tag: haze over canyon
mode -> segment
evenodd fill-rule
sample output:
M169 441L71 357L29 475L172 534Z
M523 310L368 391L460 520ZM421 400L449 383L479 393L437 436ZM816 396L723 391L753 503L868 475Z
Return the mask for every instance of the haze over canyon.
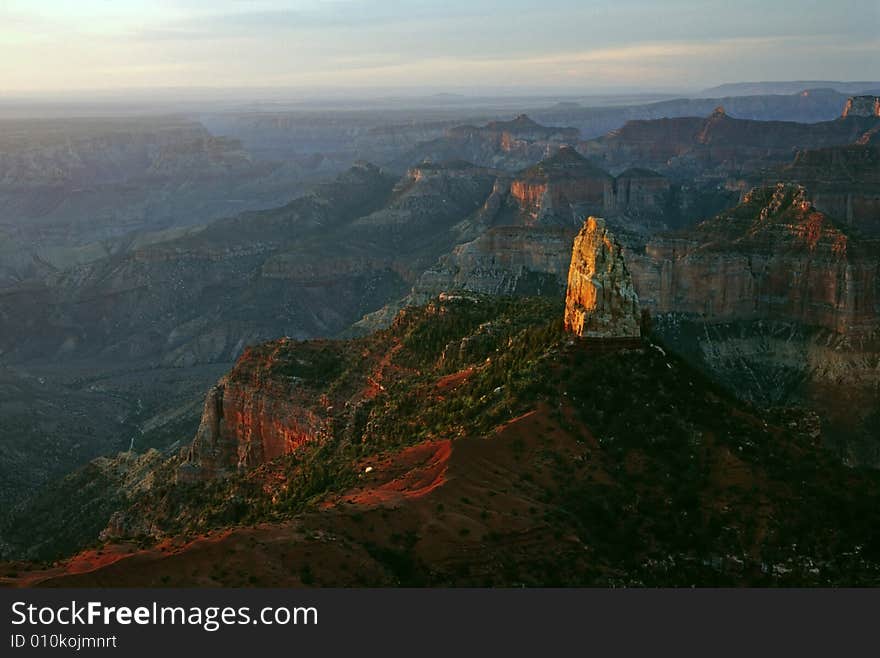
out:
M389 4L305 3L294 11L269 1L264 11L243 11L236 3L153 14L123 2L115 13L55 11L55 20L14 2L0 31L0 54L13 34L29 57L4 80L0 101L0 580L3 586L844 586L880 584L880 93L871 8L806 12L795 35L793 2L765 8L765 22L702 16L689 35L672 26L661 40L641 34L658 8L624 1L603 15L590 2L508 7L534 26L530 45L506 12L468 47L488 8L419 3L404 17ZM66 31L69 64L49 59L35 44ZM380 24L397 46L351 54ZM782 81L716 83L750 74L760 60ZM558 24L562 9L571 18L552 43L538 27ZM242 58L219 69L215 56L233 43ZM596 43L575 48L576 26L588 25ZM167 58L144 64L156 41L167 44ZM296 68L284 58L303 44L313 45ZM120 55L113 71L96 65L109 53Z

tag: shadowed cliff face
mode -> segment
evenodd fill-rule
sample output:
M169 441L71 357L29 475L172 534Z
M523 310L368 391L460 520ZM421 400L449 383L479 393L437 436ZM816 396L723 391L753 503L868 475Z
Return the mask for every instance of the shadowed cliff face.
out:
M462 289L485 294L516 295L532 295L537 294L558 295L567 273L567 268L563 254L569 249L574 231L568 228L537 226L500 226L490 228L477 239L457 246L450 255L422 274L412 291L413 298L426 298L446 290Z
M589 217L574 240L566 297L566 305L564 322L566 330L582 337L605 338L638 338L640 334L640 313L638 299L619 244L601 219Z
M383 206L389 197L393 181L374 168L357 168L338 181L279 209L222 220L186 236L137 249L122 258L110 258L3 289L6 313L0 314L0 348L8 362L21 362L45 357L67 360L84 357L121 363L145 360L180 366L232 359L246 344L279 335L312 335L346 326L348 312L368 311L371 297L380 304L387 292L402 284L400 276L380 254L372 258L331 249L332 235L361 214ZM349 261L335 273L324 266L322 254ZM335 303L320 300L329 294Z
M805 187L808 197L816 209L834 218L840 226L866 237L880 237L880 147L867 140L863 143L815 150L799 151L792 163L778 168L757 179L772 177L776 180L796 183Z
M234 359L246 345L281 336L308 337L336 334L362 315L403 294L416 276L459 240L454 227L481 209L497 180L493 174L471 166L416 168L398 182L374 166L362 165L281 208L218 221L183 236L139 248L120 258L111 258L5 288L0 321L0 348L6 361L20 362L44 356L66 360L85 357L129 361L146 359L173 367Z

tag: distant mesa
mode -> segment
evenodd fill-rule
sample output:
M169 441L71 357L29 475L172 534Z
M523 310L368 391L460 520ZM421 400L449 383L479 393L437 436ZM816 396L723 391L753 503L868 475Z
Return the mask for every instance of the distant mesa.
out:
M480 166L511 172L518 172L540 160L563 144L577 144L580 139L580 131L573 127L543 126L523 113L510 120L496 120L480 126L468 124L449 127L444 135L417 144L400 157L398 166L410 167L429 158L434 161L464 160Z
M704 90L700 93L705 97L712 98L762 95L779 95L800 94L804 92L818 89L831 90L843 94L857 94L877 88L879 83L875 81L859 81L849 82L822 80L796 80L788 81L745 82L724 84Z
M449 136L464 136L477 134L492 135L507 135L509 139L521 139L533 141L547 140L576 141L579 137L578 128L566 127L545 126L538 123L525 114L521 114L508 121L492 121L481 127L465 125L456 127L449 130Z
M639 338L641 318L639 303L630 273L624 260L622 246L607 228L604 219L589 216L574 241L571 263L569 271L564 322L566 331L582 337L597 338Z
M865 96L853 96L848 99L843 110L842 117L880 117L880 96L863 95Z

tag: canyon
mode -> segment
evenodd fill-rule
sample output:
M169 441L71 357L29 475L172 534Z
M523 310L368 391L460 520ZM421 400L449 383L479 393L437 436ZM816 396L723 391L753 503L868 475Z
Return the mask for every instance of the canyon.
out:
M295 346L287 339L246 350L234 368L208 393L200 426L178 475L185 480L215 477L229 472L250 470L283 455L294 452L304 444L332 435L333 409L359 406L377 394L373 386L381 391L387 363L382 360L363 391L351 396L349 383L340 389L348 392L348 397L326 391L326 384L345 369L332 345L317 341ZM564 320L566 330L579 336L617 338L640 338L641 313L631 278L623 258L621 246L606 228L603 220L590 217L576 236L567 272L567 287ZM394 321L397 326L405 321L406 311L402 311ZM454 296L440 294L440 304ZM433 300L427 308L437 308Z
M279 206L322 174L305 163L258 161L235 139L211 134L199 121L171 116L145 118L5 120L0 141L0 202L4 207L0 220L0 287L49 272L123 253L141 243L165 239L194 225L249 210Z
M110 139L85 126L69 157L54 137L41 149L9 148L2 181L12 208L29 207L50 188L138 186L180 198L167 184L188 187L177 217L133 213L130 226L110 216L79 231L69 199L0 231L19 240L40 234L39 250L21 251L13 240L0 264L0 389L5 394L0 428L19 437L0 463L10 515L0 521L0 553L43 558L69 555L101 536L118 567L86 552L82 564L28 577L55 583L141 582L128 566L142 560L174 579L195 553L281 536L304 552L316 549L313 532L333 533L374 583L519 583L478 557L479 541L463 560L479 575L459 575L451 547L469 532L493 546L489 555L537 574L532 584L553 583L553 569L538 569L535 549L557 531L579 539L550 543L572 559L590 541L579 526L529 520L530 507L552 516L572 510L570 493L506 453L525 440L529 458L547 459L538 426L551 425L561 460L585 459L584 440L603 465L581 469L628 497L644 449L658 473L670 458L659 448L632 445L617 455L613 442L637 434L708 449L690 452L706 468L722 468L738 450L756 450L746 468L778 510L793 503L794 481L774 450L834 473L812 490L817 501L838 495L840 481L873 482L861 467L880 465L880 448L873 433L880 408L878 122L869 100L856 99L815 125L731 116L731 108L770 102L753 96L704 116L634 120L595 140L576 120L543 125L528 117L578 116L574 107L468 121L445 116L401 126L356 121L339 133L317 116L303 124L288 115L204 117L205 123L165 118ZM445 539L426 539L427 518L438 504L462 516ZM653 381L661 390L651 409L667 426L639 415L630 427L611 420L649 399ZM403 516L391 535L373 541L357 515L382 523L391 508ZM286 574L291 582L346 583L339 567L324 566L319 574ZM607 584L620 566L606 545L593 581ZM492 508L483 484L497 494L509 476L524 482ZM242 199L241 205L200 209L219 190ZM736 416L734 432L704 417L701 407ZM759 582L760 554L773 545L739 555ZM489 505L500 523L486 522L463 497ZM473 456L503 464L504 476L468 463ZM644 567L641 582L669 583L660 568ZM122 558L139 543L169 542L170 553L140 545L130 563ZM826 582L834 582L837 559L822 553ZM33 437L42 437L43 461L26 458ZM582 378L606 377L617 399ZM552 503L530 487L534 479L555 491ZM418 560L402 571L393 562L409 550ZM669 420L673 407L689 418L686 431ZM234 577L205 572L204 582L234 583ZM216 136L204 128L221 124L240 134ZM369 151L381 165L347 161ZM794 579L771 582L814 582L804 566ZM271 572L286 560L266 550ZM504 527L537 539L517 543ZM27 524L37 517L58 539ZM116 451L59 480L77 465ZM91 506L80 490L107 502ZM569 583L583 563L559 576ZM608 493L580 481L586 494ZM819 103L808 95L783 102ZM52 226L76 232L73 242ZM100 410L83 418L83 405Z
M827 445L850 464L876 464L879 453L870 428L880 403L880 380L876 371L878 307L877 178L880 168L871 138L878 125L874 119L847 127L845 120L803 129L787 163L773 164L773 159L743 168L739 173L753 171L732 188L740 203L695 226L674 227L668 203L676 195L675 183L647 169L639 174L640 183L650 185L651 194L623 212L608 191L625 189L626 171L615 178L592 165L578 167L577 154L567 148L537 168L517 185L516 213L500 216L481 236L457 246L421 277L408 297L359 323L364 330L387 324L396 308L424 302L445 289L495 294L561 294L565 288L569 247L576 231L565 224L597 210L620 239L641 306L653 316L653 331L704 371L715 376L739 396L762 405L799 404L821 412ZM759 133L773 127L754 122L732 122L727 129ZM838 130L832 140L856 138L856 143L810 148ZM856 412L839 413L841 399L859 400ZM585 203L577 204L565 193L577 187ZM745 153L752 149L747 139L729 137L731 145L742 141ZM561 184L555 189L551 172L556 171ZM604 202L599 204L600 183L605 187ZM719 114L718 122L733 121Z
M586 215L601 214L620 231L635 235L645 235L681 220L679 210L673 207L674 193L668 179L648 170L628 170L615 177L592 164L571 147L564 146L537 164L511 176L501 174L479 212L460 225L459 238L463 240L420 274L408 295L367 316L355 325L356 331L367 331L387 325L399 309L407 305L418 305L446 290L461 290L494 295L563 295L566 285L571 244Z

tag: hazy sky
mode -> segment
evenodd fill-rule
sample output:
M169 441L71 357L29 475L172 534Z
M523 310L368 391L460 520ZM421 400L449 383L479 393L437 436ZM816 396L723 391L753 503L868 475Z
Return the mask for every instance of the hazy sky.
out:
M855 80L876 79L880 70L880 0L627 0L605 1L583 0L254 0L0 0L0 92L183 86L417 87L540 86L584 89L634 86L692 88L740 80L833 79Z

